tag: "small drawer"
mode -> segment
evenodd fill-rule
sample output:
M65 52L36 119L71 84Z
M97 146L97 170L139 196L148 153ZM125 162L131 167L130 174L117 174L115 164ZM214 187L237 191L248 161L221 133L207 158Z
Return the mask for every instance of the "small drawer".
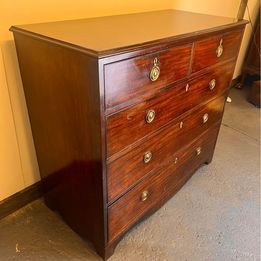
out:
M188 115L180 118L168 127L142 141L142 143L124 155L107 164L107 180L108 202L110 202L115 198L123 193L140 179L148 173L173 161L178 161L177 151L191 142L209 128L218 122L220 123L222 117L225 98L225 95L218 98L199 108Z
M244 31L235 31L224 34L221 34L206 38L206 39L195 42L194 53L192 68L192 72L195 72L217 63L220 62L231 59L236 59L239 49L243 32Z
M228 63L221 67L209 69L206 74L201 77L196 78L189 81L170 88L162 92L156 97L115 114L107 118L107 152L109 156L131 144L154 131L163 126L183 113L193 108L199 104L213 99L224 92L229 86L232 76L234 65L234 63Z
M108 208L108 242L112 241L125 233L125 232L142 218L148 214L156 210L181 187L198 167L205 162L210 162L212 157L219 128L215 127L209 130L196 140L185 148L182 148L178 153L180 160L178 164L174 162L166 167L151 175L145 179L118 200Z
M192 44L187 44L187 45L175 47L170 49L155 53L105 65L104 69L105 83L105 101L107 109L127 101L129 105L132 99L142 96L146 92L155 92L160 88L170 84L188 75Z

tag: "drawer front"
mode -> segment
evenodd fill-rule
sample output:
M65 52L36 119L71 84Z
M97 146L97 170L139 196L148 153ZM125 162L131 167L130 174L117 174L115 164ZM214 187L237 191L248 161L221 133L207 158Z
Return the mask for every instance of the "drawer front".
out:
M197 168L200 164L211 160L212 154L215 146L215 142L218 134L219 126L209 130L205 133L197 140L179 152L179 156L180 160L177 164L173 163L157 172L145 179L122 197L108 208L108 240L111 241L124 233L140 219L151 212L155 210L179 189Z
M200 103L209 101L225 91L229 86L232 76L234 65L234 63L228 63L223 66L208 70L208 71L204 76L192 80L188 82L177 85L163 92L155 98L141 103L107 118L107 149L108 157L152 132L174 119L183 113L193 108ZM155 117L152 122L148 123L146 117L152 111L155 113Z
M217 63L230 59L236 58L237 56L241 41L243 31L236 31L222 34L207 38L203 40L195 42L194 53L192 68L192 72L195 72Z
M108 199L109 202L126 191L130 187L149 172L163 166L176 159L178 150L190 142L216 123L221 121L225 98L225 94L198 109L185 117L180 118L168 127L143 141L142 144L121 157L107 164Z
M105 79L105 98L106 108L109 108L126 101L129 101L136 96L139 96L148 91L155 92L156 90L188 75L191 52L191 44L177 47L168 50L152 54L105 65L104 69Z

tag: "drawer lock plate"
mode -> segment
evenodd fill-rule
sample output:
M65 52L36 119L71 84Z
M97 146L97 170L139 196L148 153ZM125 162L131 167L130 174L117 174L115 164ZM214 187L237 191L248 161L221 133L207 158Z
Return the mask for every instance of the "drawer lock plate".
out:
M149 151L145 153L143 159L144 163L146 163L146 164L150 162L152 158L152 154L151 151Z
M141 198L140 198L142 202L146 201L149 195L149 193L146 189L146 191L143 191L141 195Z

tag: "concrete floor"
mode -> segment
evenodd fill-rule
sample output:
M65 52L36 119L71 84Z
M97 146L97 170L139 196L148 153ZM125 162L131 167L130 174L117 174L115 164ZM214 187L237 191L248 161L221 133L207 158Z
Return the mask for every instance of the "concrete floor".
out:
M259 139L259 110L245 100L245 91L233 89L230 95L234 101L226 106L224 118L212 164L201 167L182 189L156 213L128 233L120 243L110 261L187 261L197 261L260 260L260 237L259 222L260 218L259 177ZM89 246L81 238L65 225L58 215L47 208L42 200L38 200L0 221L0 260L35 260L39 261L44 260L101 260Z

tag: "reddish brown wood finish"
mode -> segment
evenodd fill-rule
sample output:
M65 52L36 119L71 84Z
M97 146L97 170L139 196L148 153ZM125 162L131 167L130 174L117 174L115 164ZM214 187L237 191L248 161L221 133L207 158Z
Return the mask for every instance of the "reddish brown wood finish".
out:
M141 50L142 52L149 47L171 42L177 44L184 39L198 38L218 31L229 30L239 27L243 27L247 22L246 20L237 21L233 18L221 17L176 10L162 10L157 11L141 13L93 18L43 23L15 26L12 27L12 31L30 35L32 37L68 48L77 49L78 52L84 52L92 56L101 58L117 54L128 53L135 50Z
M105 259L111 256L119 240L129 228L156 210L181 187L197 168L202 163L211 161L218 131L226 93L235 62L242 34L246 21L233 22L233 19L170 10L148 13L30 25L11 27L14 34L24 88L41 175L46 194L45 199L48 206L58 211L69 225L82 236L90 240L100 255ZM151 82L148 77L156 56L162 73L156 82ZM143 154L146 149L153 149L153 160L144 168L141 162ZM152 107L156 110L156 118L150 126L145 124L145 112ZM221 35L224 40L224 52L221 58L215 58L215 51ZM148 189L151 194L145 204L140 204L139 200L142 189ZM217 86L213 91L208 91L208 83L213 78L217 79ZM209 121L201 127L201 113L209 113ZM195 148L202 146L202 154L195 156ZM176 129L180 121L184 121L183 129ZM108 186L110 199L115 201L107 203ZM186 93L185 88L188 81L190 86ZM215 124L214 130L207 129ZM178 156L178 162L171 163ZM157 26L151 26L157 20ZM195 140L203 132L202 136Z
M122 111L107 118L107 156L109 157L118 151L135 142L141 138L147 135L166 124L178 116L201 103L202 104L216 97L227 89L231 80L231 79L235 62L225 64L221 67L217 67L207 70L204 75L171 87L163 91L159 95L152 99L143 102L128 109ZM152 109L156 112L155 120L151 123L147 123L145 119L147 112ZM216 86L212 91L209 87L209 82L214 79L216 80ZM189 85L187 91L186 90L187 83Z
M243 30L238 31L225 33L226 34L219 34L215 36L212 36L203 40L196 41L194 51L192 68L192 72L198 71L207 67L226 60L229 59L235 59L238 53L241 41ZM223 40L223 54L219 57L217 57L216 51L219 45L221 40Z
M139 218L143 216L149 211L157 206L160 202L165 201L168 196L178 190L184 179L191 175L199 165L210 160L211 160L219 128L220 127L216 127L203 134L200 138L178 152L180 161L176 164L172 163L165 168L151 175L145 179L108 208L108 212L109 232L108 230L109 241L112 241L132 226ZM143 191L148 191L149 195L147 200L141 202L141 196ZM197 156L196 149L201 146L201 154Z
M106 237L104 223L106 216L104 209L102 167L103 169L102 154L102 138L100 134L101 127L100 116L100 99L98 81L98 65L97 60L79 52L53 45L19 34L15 34L15 40L27 104L38 161L45 192L45 200L48 206L57 210L71 227L84 237L90 239L94 244L98 252L102 253L105 246Z
M221 121L223 111L224 101L227 95L223 95L209 103L191 112L189 115L180 117L169 126L144 140L128 153L108 164L107 170L108 180L107 178L108 186L108 200L109 202L126 191L130 187L138 181L149 172L163 166L168 164L177 157L177 151L181 148L185 146L214 124ZM150 162L144 164L143 157L149 150L152 154L152 158ZM207 122L203 123L202 117L206 112L209 118ZM181 121L184 125L180 128Z
M106 108L109 108L138 96L147 91L154 92L161 87L165 86L187 76L189 71L192 44L182 46L173 48L169 50L158 52L148 55L105 65L104 69L105 77L105 98ZM150 72L154 64L154 58L158 58L158 65L160 69L160 76L154 83L150 79Z

